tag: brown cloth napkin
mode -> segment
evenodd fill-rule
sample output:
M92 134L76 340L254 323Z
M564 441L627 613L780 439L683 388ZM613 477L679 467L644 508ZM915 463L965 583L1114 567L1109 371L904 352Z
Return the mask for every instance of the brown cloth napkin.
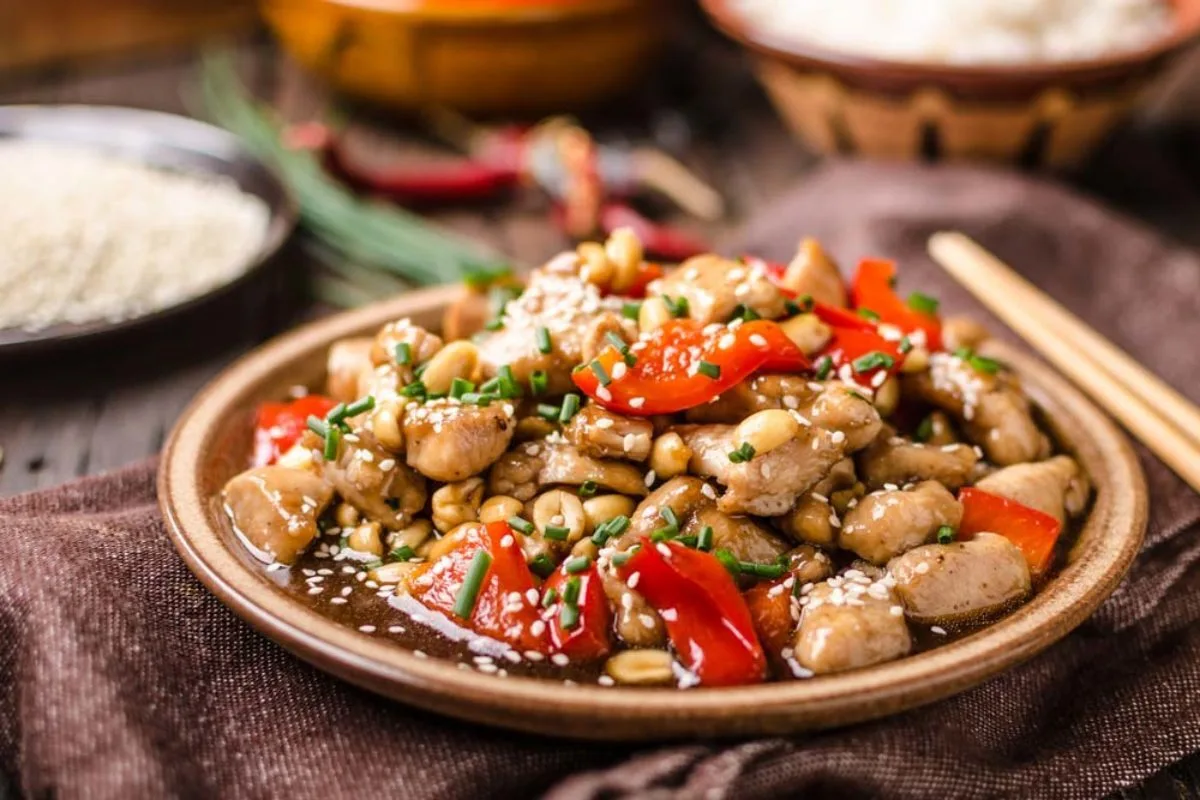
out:
M1200 497L1142 451L1152 495L1152 517L1146 546L1127 581L1090 621L1040 657L954 699L874 723L787 739L632 747L543 739L440 719L352 688L298 661L241 623L194 580L168 544L155 504L152 463L0 504L0 768L27 797L422 797L685 798L826 796L1094 797L1137 782L1200 747ZM923 242L937 228L960 228L974 235L1188 394L1200 397L1200 259L1159 240L1153 234L1057 186L986 170L833 164L814 175L750 228L738 247L786 260L801 234L817 234L847 263L863 254L884 254L902 261L902 288L934 288L948 313L976 309L927 259Z

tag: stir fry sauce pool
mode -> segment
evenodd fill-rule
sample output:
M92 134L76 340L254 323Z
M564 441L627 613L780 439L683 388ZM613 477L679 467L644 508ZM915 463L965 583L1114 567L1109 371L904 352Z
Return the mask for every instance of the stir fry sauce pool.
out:
M326 386L258 408L252 466L225 485L221 499L241 542L281 588L340 623L477 672L609 685L728 686L841 672L905 657L991 623L1029 599L1051 571L1073 521L1084 513L1091 489L1073 458L1057 453L1013 372L976 351L987 332L966 320L942 320L934 297L896 292L896 265L876 258L860 262L849 285L817 241L806 240L790 264L704 255L669 270L645 261L637 237L625 230L552 259L522 284L507 275L482 276L446 313L441 334L398 319L373 336L337 342L329 352Z

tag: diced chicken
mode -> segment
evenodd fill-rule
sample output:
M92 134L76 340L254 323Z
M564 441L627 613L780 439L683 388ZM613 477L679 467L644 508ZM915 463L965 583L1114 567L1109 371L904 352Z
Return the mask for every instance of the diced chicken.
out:
M838 539L840 546L877 565L886 564L890 559L931 540L942 525L957 529L962 517L962 506L947 489L935 481L925 481L908 490L886 490L869 494L844 516Z
M802 591L805 584L821 582L831 576L833 569L832 561L826 553L816 547L806 544L802 544L787 552L788 571Z
M952 352L961 348L976 349L984 342L990 338L990 334L984 326L972 318L963 316L952 316L943 320L941 333L944 348Z
M1032 588L1030 571L1025 558L1017 547L1004 537L993 533L979 533L969 541L927 545L913 549L889 562L888 568L896 583L896 591L904 605L909 618L923 624L953 625L966 622L975 622L1010 608L1027 597Z
M445 341L468 340L484 329L487 323L499 314L501 304L512 295L519 294L523 287L521 281L513 276L504 276L483 287L477 288L469 286L465 287L459 296L447 306L442 318L441 332Z
M1089 481L1075 461L1070 456L1060 455L1041 462L1012 465L999 470L978 481L977 488L1010 499L1048 514L1064 523L1068 517L1075 517L1083 512L1089 495Z
M799 497L812 489L844 455L847 437L815 427L802 428L799 436L772 450L740 463L730 460L729 454L738 448L734 443L735 425L703 425L699 426L681 426L676 429L693 454L689 464L689 472L714 478L727 489L718 502L718 509L730 514L752 514L760 516L777 516L785 513L793 507Z
M642 471L631 464L619 461L597 459L580 453L578 449L556 436L539 442L528 442L502 455L492 467L488 481L489 495L508 495L524 502L533 497L541 487L556 485L579 486L590 480L606 490L633 496L644 496L647 491Z
M451 399L441 399L422 404L413 403L406 407L403 423L403 433L407 446L407 463L424 475L435 480L453 482L481 473L499 459L508 447L516 427L513 405L504 402L494 403L485 407L463 404Z
M813 492L801 498L790 512L776 519L776 523L781 530L797 541L823 547L835 546L837 531L833 523L837 516L826 496Z
M886 427L868 448L858 454L859 474L870 489L879 489L889 485L899 485L927 480L935 480L953 491L968 483L978 458L973 448L962 444L935 446L915 442L896 435L893 429Z
M789 264L781 281L781 285L800 296L808 295L817 301L832 306L842 308L847 307L847 292L838 267L816 239L805 238L800 243L797 253Z
M236 530L259 559L289 564L294 563L299 554L307 548L318 532L317 520L332 500L333 490L325 481L308 472L276 466L267 466L249 470L232 478L223 489L223 500Z
M429 360L445 345L442 338L411 322L407 317L384 325L374 339L371 355L372 362L377 365L394 364L401 367L403 383L411 382L411 372L417 365ZM410 351L409 364L399 365L397 357L397 348L402 344L407 344Z
M692 516L697 510L708 507L715 507L716 490L697 477L681 476L669 480L654 490L642 501L631 516L631 523L618 545L619 550L631 546L639 537L648 536L665 524L661 516L661 509L669 508L680 521L681 530L690 524Z
M336 341L330 347L327 358L326 394L336 401L349 403L361 397L375 367L371 359L371 352L375 341L369 337L356 337Z
M892 660L906 655L911 650L911 639L901 605L888 580L874 580L857 572L854 578L837 577L816 585L803 599L804 607L795 639L794 656L800 665L817 675L846 671Z
M927 418L928 422L921 422L926 426L927 439L922 443L933 446L942 446L957 443L961 440L949 416L944 411L936 410L929 414Z
M832 381L814 399L807 412L807 417L814 425L833 433L835 440L843 441L845 452L853 452L865 447L877 438L882 425L881 418L872 403L838 383Z
M346 502L358 509L367 519L376 520L389 530L399 530L411 522L412 516L424 507L427 497L426 481L424 477L401 462L379 443L369 431L361 430L343 437L338 457L332 461L324 461L322 465L324 478Z
M581 453L599 458L615 458L641 462L647 459L651 450L654 432L652 423L644 419L627 417L592 403L579 410L563 430L564 437L578 448Z
M786 314L785 296L771 280L761 265L752 266L711 254L692 257L666 276L652 283L649 290L651 295L666 295L675 299L681 298L687 301L689 318L703 324L728 322L739 305L750 308L762 318L775 319Z
M616 634L624 643L633 648L660 648L665 646L667 641L664 623L659 615L639 593L630 588L619 578L606 568L600 571L602 584L605 594L614 611L614 626Z
M948 411L961 421L968 439L981 446L989 460L1001 466L1038 460L1048 455L1050 450L1049 440L1039 429L1032 415L1030 404L1012 380L976 370L963 359L948 353L931 354L929 370L904 376L904 391Z
M609 311L599 314L586 325L581 344L581 363L588 363L597 356L606 348L611 345L610 333L627 342L635 340L637 336L637 329L634 322L616 313Z

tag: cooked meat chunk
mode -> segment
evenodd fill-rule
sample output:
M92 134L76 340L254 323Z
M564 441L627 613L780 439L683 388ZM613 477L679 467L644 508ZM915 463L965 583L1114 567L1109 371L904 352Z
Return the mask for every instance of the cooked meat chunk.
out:
M494 375L502 365L510 365L518 382L526 385L534 370L547 372L549 394L561 394L575 389L570 377L572 368L584 361L583 347L595 319L611 312L619 313L621 306L620 298L603 298L597 288L572 274L564 274L543 269L532 274L528 288L520 297L509 302L501 319L502 328L483 337L479 344L480 355L486 372ZM537 331L544 327L550 338L550 353L541 353ZM636 332L632 321L623 320L627 338L631 340Z
M1012 465L999 470L978 481L976 485L979 489L1008 498L1046 513L1064 523L1068 517L1078 516L1084 510L1089 494L1089 482L1076 462L1070 456L1060 455L1041 462Z
M788 571L802 589L807 584L813 584L826 579L832 574L833 567L831 559L822 550L807 544L802 544L788 551Z
M832 306L842 308L847 307L847 293L838 267L816 239L806 238L801 241L797 252L785 271L781 284L799 296L807 295L819 302Z
M815 491L801 498L790 512L776 519L777 526L796 541L824 547L835 546L837 532L833 523L837 516L827 497Z
M350 403L362 396L375 366L371 359L371 352L375 341L369 337L357 337L336 341L331 345L327 358L326 394L336 401Z
M771 280L760 264L751 266L715 255L707 254L689 259L672 272L651 284L649 294L686 299L688 306L688 317L702 324L729 322L739 304L749 308L765 319L774 319L786 314L785 296Z
M1039 460L1049 454L1049 441L1034 422L1029 402L1010 378L1004 378L976 370L965 360L948 353L931 354L929 370L904 376L904 390L949 412L962 421L964 430L969 440L981 446L989 460L1000 466Z
M613 334L629 343L636 339L636 327L633 322L616 313L609 311L600 314L590 321L585 328L581 344L581 363L588 363L607 347L611 345L609 334Z
M885 490L869 494L845 515L838 539L840 546L877 565L883 565L893 558L932 539L941 525L957 529L962 517L962 506L947 489L935 481L925 481L908 490Z
M607 490L626 495L643 496L648 492L641 470L630 464L618 461L597 459L580 453L578 449L555 436L539 442L528 442L502 455L493 466L489 475L488 494L504 494L526 502L542 487L557 485L578 486L589 480Z
M619 638L628 645L635 648L660 648L665 646L667 640L664 623L659 615L639 593L629 587L619 578L607 569L600 569L602 584L605 594L614 611L614 628Z
M943 411L938 410L930 413L926 419L921 422L919 428L925 437L923 443L932 446L942 446L957 443L961 440L950 417Z
M692 515L698 510L708 507L715 507L716 491L702 480L696 477L680 476L665 482L643 499L631 516L631 523L617 547L623 549L630 546L641 536L648 536L665 524L661 516L661 509L669 507L679 520L681 531L690 524Z
M953 491L968 483L978 458L973 448L960 444L933 446L912 441L898 436L889 426L864 450L857 455L860 475L870 489L879 489L889 485L899 485L927 480L935 480Z
M846 452L853 452L867 446L878 436L882 423L878 412L870 402L857 393L852 393L843 385L832 381L816 396L807 412L807 416L815 426L825 429L833 434L835 441L843 441Z
M690 523L682 532L686 535L697 535L704 526L713 527L713 548L727 550L740 560L758 563L771 562L788 550L788 544L751 518L743 516L732 516L710 506L699 509L694 515Z
M339 495L369 519L376 520L391 531L401 529L411 521L412 516L424 507L427 497L425 477L398 461L369 431L361 430L355 434L347 434L343 439L338 456L335 460L323 462L323 476Z
M645 461L650 454L653 438L653 424L647 420L629 417L607 410L591 402L579 411L563 430L564 437L578 448L581 453L599 458L617 458L635 461Z
M291 564L318 534L317 520L332 500L333 490L325 481L308 472L276 466L266 466L245 471L231 479L223 488L223 499L237 531L261 560Z
M795 639L794 657L800 665L816 674L834 673L889 661L905 655L911 650L911 639L901 606L889 579L874 580L858 571L850 569L845 575L817 584L801 601L804 607Z
M514 410L510 403L497 403L484 407L462 404L452 399L441 399L422 404L409 404L404 413L403 433L407 446L407 463L424 475L435 480L450 482L464 479L482 472L499 459L507 448L515 430Z
M688 470L693 473L714 478L727 489L718 502L718 509L730 514L752 514L762 516L775 516L788 512L800 496L812 489L844 455L845 437L816 427L802 428L799 436L772 450L740 463L729 460L729 454L737 448L734 443L735 426L719 425L681 426L676 429L693 453Z
M404 318L383 326L374 340L371 352L371 360L377 366L385 366L396 369L399 385L405 385L412 382L415 367L433 357L444 345L442 338L432 333ZM407 345L410 356L407 364L400 364L397 358L397 349L403 344Z
M979 533L973 539L949 544L931 544L913 549L889 562L889 571L896 581L896 591L903 603L909 618L918 623L946 625L977 621L1009 608L1024 599L1031 592L1031 575L1025 558L1017 547L1004 537L993 533Z
M941 333L944 347L947 351L952 352L961 348L976 349L991 336L986 328L972 318L961 316L953 316L943 320Z

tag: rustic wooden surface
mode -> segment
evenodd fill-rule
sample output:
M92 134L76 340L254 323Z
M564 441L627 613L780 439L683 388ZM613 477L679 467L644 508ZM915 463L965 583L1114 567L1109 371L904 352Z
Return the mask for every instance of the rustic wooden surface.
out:
M174 420L198 388L229 362L311 308L294 313L283 306L278 286L270 286L185 328L172 329L106 350L7 365L0 386L0 496L52 486L77 476L109 470L155 454ZM790 142L734 50L699 34L699 40L680 44L681 60L693 69L666 70L631 104L602 111L586 121L613 137L654 138L672 144L683 159L724 191L732 206L730 220L707 233L717 239L801 177L816 161ZM1181 240L1200 247L1200 132L1186 124L1200 118L1200 85L1179 77L1149 116L1150 122L1119 136L1075 182ZM187 113L185 86L195 66L189 56L15 81L0 75L0 102L78 102L129 105ZM483 240L524 263L534 263L567 244L546 222L544 204L528 195L513 203L438 213L439 223ZM257 92L302 119L320 104L320 94L266 44L249 42L238 49L245 77ZM1199 755L1172 767L1121 797L1200 798L1200 759ZM294 272L306 268L298 255L285 266Z

